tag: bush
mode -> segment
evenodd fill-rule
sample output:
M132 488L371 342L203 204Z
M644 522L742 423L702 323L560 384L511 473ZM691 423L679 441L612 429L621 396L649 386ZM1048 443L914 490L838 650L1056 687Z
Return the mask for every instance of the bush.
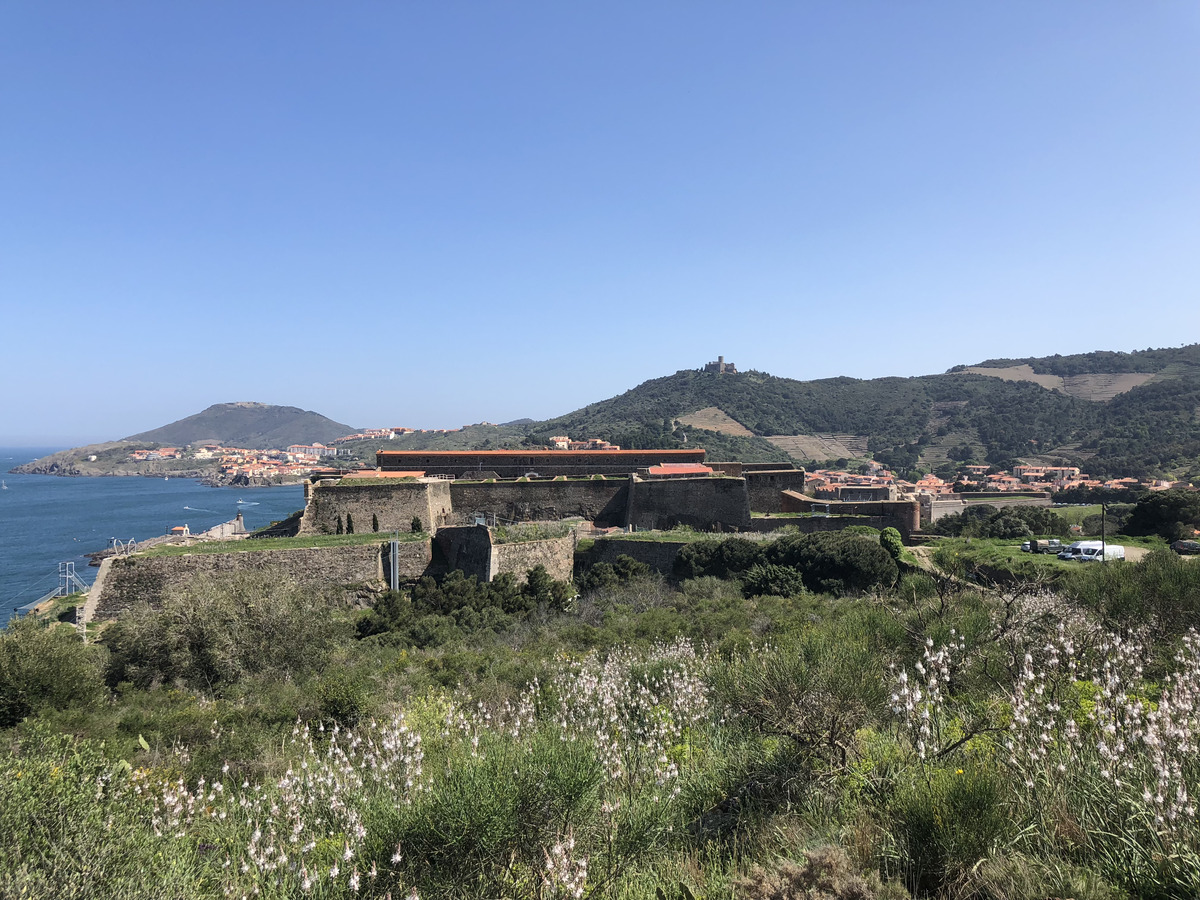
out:
M354 727L368 708L368 698L366 689L362 682L345 672L339 670L329 672L318 681L315 691L321 723L327 727L336 724L343 728Z
M901 884L891 882L884 886L876 873L861 875L855 872L845 851L838 847L826 846L804 853L804 864L785 859L779 860L768 869L756 868L749 876L737 879L734 884L735 896L741 900L905 900L910 896Z
M38 710L63 708L97 701L105 692L101 675L104 661L102 648L84 645L73 629L52 626L32 616L12 621L0 635L0 727L10 727Z
M749 569L742 578L743 591L747 597L766 595L790 597L804 592L804 581L799 572L794 569L785 566L766 564L759 564Z
M129 609L103 636L111 652L107 677L112 686L127 680L142 688L161 682L178 683L210 693L249 674L272 672L284 680L320 670L341 634L326 600L320 595L261 573L244 573L232 577L196 579L185 593L170 594L158 610L143 602Z
M709 540L690 543L681 550L674 565L674 574L681 580L709 576L725 579L736 577L763 561L763 544L743 538L728 538L723 540Z
M1155 550L1135 564L1097 565L1081 567L1068 572L1063 581L1063 592L1073 600L1098 612L1110 627L1120 630L1151 626L1167 637L1183 635L1189 628L1200 628L1200 565L1187 562L1170 550Z
M990 851L1013 833L1015 825L1004 809L1004 780L996 770L979 765L966 764L963 768L934 770L927 778L915 777L901 784L889 802L890 828L900 855L900 872L907 887L916 895L935 894L966 878L976 865L988 857Z
M893 527L887 527L880 532L879 539L880 545L886 550L893 560L899 563L903 552L903 546L902 537L899 531Z
M827 532L781 539L768 547L766 554L768 563L792 567L801 573L806 587L809 591L841 595L859 593L877 587L889 587L895 583L899 572L896 562L877 542L865 537L835 532Z
M410 525L410 532L419 533L423 531L423 525L422 521L418 516L414 516Z
M625 554L619 554L614 564L598 563L590 567L580 583L581 590L590 593L627 585L636 580L649 576L651 570L647 564L640 562Z

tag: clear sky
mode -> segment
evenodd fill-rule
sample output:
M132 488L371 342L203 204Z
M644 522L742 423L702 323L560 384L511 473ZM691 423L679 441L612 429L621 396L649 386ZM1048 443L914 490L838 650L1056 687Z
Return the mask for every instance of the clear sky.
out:
M303 407L355 426L436 427L556 415L721 355L740 366L796 378L927 374L987 358L1180 345L1200 338L1200 4L1188 2L671 2L162 2L28 2L0 5L0 444L91 443L157 427L222 401L251 400Z

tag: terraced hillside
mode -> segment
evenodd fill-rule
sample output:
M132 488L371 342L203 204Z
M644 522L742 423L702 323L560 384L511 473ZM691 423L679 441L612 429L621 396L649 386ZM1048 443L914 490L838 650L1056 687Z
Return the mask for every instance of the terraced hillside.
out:
M793 380L755 371L720 374L687 370L652 380L618 396L531 426L530 442L555 432L614 440L625 446L710 446L727 454L785 453L798 461L870 456L901 470L970 460L1006 466L1023 459L1085 463L1097 475L1168 474L1200 477L1200 344L1183 347L1121 353L1108 351L1041 358L990 360L942 374L910 378Z

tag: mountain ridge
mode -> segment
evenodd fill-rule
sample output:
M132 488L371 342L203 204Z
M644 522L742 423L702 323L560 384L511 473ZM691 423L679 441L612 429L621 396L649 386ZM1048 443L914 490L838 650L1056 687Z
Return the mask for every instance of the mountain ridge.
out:
M1102 477L1170 474L1200 481L1200 343L1177 348L987 360L975 366L956 366L942 374L858 379L847 376L804 381L758 371L718 372L691 369L649 380L617 395L543 421L517 420L504 426L472 426L461 431L399 435L385 445L393 449L482 449L546 444L551 436L567 434L576 439L600 438L631 448L704 447L713 459L805 462L869 456L898 471L946 469L966 460L1007 467L1018 461L1076 464ZM218 404L171 424L126 438L126 442L186 445L208 440L256 449L282 449L292 444L326 443L358 430L300 408L245 402ZM359 460L369 461L381 442L354 443Z

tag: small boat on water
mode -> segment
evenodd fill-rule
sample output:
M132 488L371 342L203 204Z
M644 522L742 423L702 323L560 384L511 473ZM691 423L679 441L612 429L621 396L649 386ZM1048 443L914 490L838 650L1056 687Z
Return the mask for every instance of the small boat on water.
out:
M7 483L2 480L0 480L0 490L7 490L8 488Z

